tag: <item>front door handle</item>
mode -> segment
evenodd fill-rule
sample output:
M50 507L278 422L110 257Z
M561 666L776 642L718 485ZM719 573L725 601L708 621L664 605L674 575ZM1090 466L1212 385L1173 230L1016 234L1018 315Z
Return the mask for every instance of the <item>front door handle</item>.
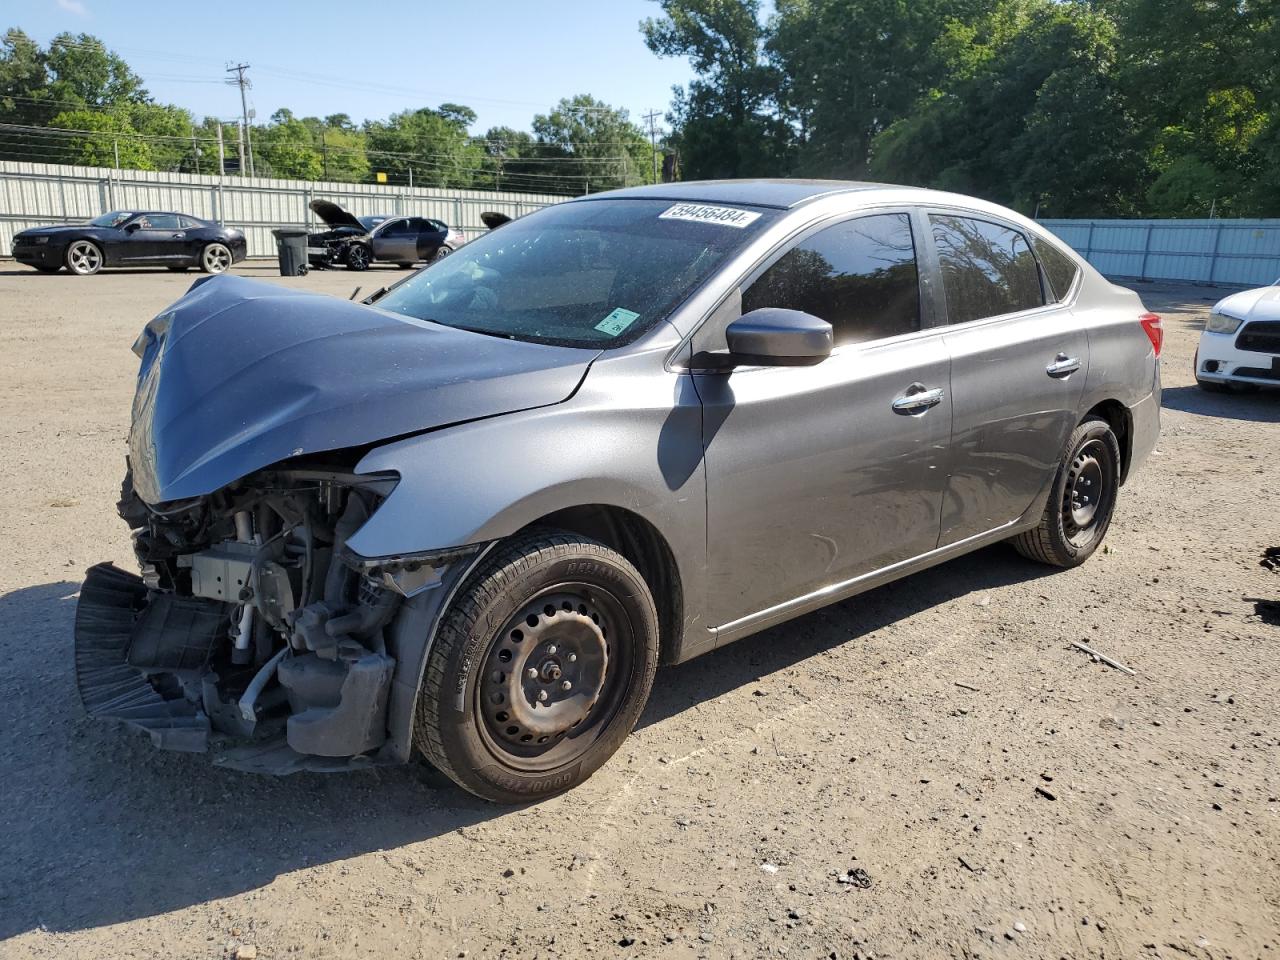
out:
M1069 357L1064 353L1059 353L1055 358L1046 368L1046 373L1051 377L1064 379L1080 369L1081 363L1078 358Z
M927 389L922 383L913 383L903 395L896 398L892 403L892 408L895 412L915 415L923 413L942 402L945 392L940 388Z

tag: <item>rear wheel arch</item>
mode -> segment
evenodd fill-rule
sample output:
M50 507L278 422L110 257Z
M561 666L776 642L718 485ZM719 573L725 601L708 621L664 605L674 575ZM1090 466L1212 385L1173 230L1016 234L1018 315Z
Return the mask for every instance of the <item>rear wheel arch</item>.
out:
M1132 416L1127 406L1115 399L1107 399L1095 405L1086 413L1081 422L1093 418L1101 419L1108 423L1118 442L1121 456L1120 484L1126 481L1132 456Z

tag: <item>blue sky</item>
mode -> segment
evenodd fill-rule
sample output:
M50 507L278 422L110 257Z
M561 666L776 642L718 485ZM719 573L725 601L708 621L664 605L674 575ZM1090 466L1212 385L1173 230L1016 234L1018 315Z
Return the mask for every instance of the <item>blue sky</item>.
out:
M197 116L237 117L241 109L237 89L222 83L227 63L251 63L251 103L263 123L278 107L289 107L298 116L346 113L358 121L406 109L449 102L467 104L480 116L473 133L499 124L527 130L534 113L545 113L558 99L583 92L630 111L633 121L649 109L665 110L673 84L687 82L692 72L684 59L659 59L646 48L638 29L639 20L661 13L653 0L497 0L455 3L379 3L359 0L295 2L225 0L212 4L120 0L30 0L0 13L0 30L17 26L43 44L62 31L94 33L128 61L157 100L187 107Z

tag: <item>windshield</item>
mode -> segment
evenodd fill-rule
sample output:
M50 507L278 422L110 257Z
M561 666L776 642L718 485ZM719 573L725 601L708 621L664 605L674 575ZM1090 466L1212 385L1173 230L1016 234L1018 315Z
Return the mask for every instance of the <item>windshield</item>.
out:
M666 317L729 257L774 218L773 212L656 200L619 199L564 203L548 207L475 240L391 290L376 306L452 327L521 340L579 347L613 347L632 341Z
M117 211L107 213L90 221L91 225L101 227L117 227L135 215L131 212Z
M363 227L368 231L372 231L375 226L385 221L388 217L378 216L365 216L356 218Z

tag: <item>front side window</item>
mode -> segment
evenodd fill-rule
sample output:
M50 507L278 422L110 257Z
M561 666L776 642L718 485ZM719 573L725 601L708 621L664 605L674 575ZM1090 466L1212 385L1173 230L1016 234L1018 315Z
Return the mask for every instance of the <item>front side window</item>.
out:
M567 346L606 348L628 343L661 321L778 215L773 211L645 199L581 200L553 205L479 237L401 283L376 303L378 307L440 324L506 338Z
M377 231L380 235L385 237L404 236L408 235L413 232L407 220L403 219L397 219L382 224Z
M138 223L141 229L148 230L175 230L182 229L179 217L174 214L149 214L139 218Z
M954 324L1027 310L1045 304L1037 263L1024 234L1011 228L991 222L959 216L931 215L930 220L940 263L950 323Z
M1079 272L1079 268L1075 262L1051 243L1035 238L1033 244L1049 282L1054 300L1061 301L1067 296Z
M104 227L118 227L123 225L127 221L135 215L131 212L125 211L117 211L104 214L90 221L91 226Z
M832 324L835 345L870 341L915 331L921 327L917 264L909 214L870 215L828 227L800 242L767 270L743 293L742 312L764 307L779 307L804 311Z

